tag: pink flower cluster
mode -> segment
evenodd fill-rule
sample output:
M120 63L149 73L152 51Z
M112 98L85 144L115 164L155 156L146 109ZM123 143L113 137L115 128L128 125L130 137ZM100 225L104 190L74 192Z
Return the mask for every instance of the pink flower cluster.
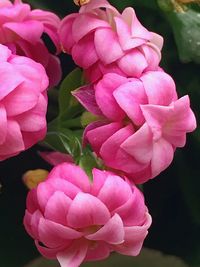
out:
M160 57L160 50L162 46L162 38L158 35L148 31L139 22L132 8L126 8L121 14L105 0L92 0L88 5L81 7L80 12L68 16L62 21L60 31L61 41L65 51L72 54L74 61L83 68L88 79L91 83L73 93L88 111L98 116L97 121L89 125L85 131L85 141L89 143L92 148L107 166L123 173L137 183L142 183L156 176L171 164L176 147L184 147L186 139L186 133L193 131L196 127L195 117L191 109L188 95L178 99L173 79L159 67Z
M93 181L91 184L88 177L80 167L67 163L63 163L53 169L45 181L39 184L36 189L29 192L27 200L27 208L24 220L24 224L28 233L34 238L37 247L41 254L50 259L57 258L62 267L77 267L84 261L94 261L107 258L113 250L122 254L134 256L138 255L151 223L151 218L145 205L143 196L137 187L131 185L120 177L113 173L93 169Z
M61 45L64 51L71 54L76 64L83 68L88 84L74 91L73 94L84 107L91 113L96 116L96 121L89 124L84 133L84 143L89 143L95 153L112 172L93 169L92 174L94 180L90 182L89 178L81 168L73 164L73 159L57 152L41 154L47 161L56 166L44 181L28 193L27 206L24 222L27 231L34 240L37 247L43 256L52 259L57 258L60 263L61 267L78 267L83 261L94 261L107 258L112 251L127 255L135 256L139 253L151 223L151 218L145 205L143 195L134 184L143 183L156 176L170 165L177 147L184 147L186 140L186 133L193 131L196 126L195 116L190 108L189 96L184 96L178 99L175 84L172 78L159 67L163 42L162 37L145 29L138 20L132 8L126 8L121 14L105 0L91 0L88 4L81 7L79 12L66 16L61 23L59 30ZM33 24L30 21L33 17L44 25L35 34L41 37L41 32L46 32L56 44L57 36L52 34L56 28L55 18L48 13L29 12L27 23ZM27 43L30 40L23 26L19 32L12 24L10 29ZM23 5L16 0L14 6ZM20 46L17 40L15 47ZM20 49L25 50L23 44ZM5 6L8 1L4 0Z
M4 0L0 2L0 43L7 46L11 49L13 53L20 55L26 56L42 64L45 68L47 73L50 80L50 87L58 83L61 77L61 71L60 64L58 58L51 54L48 50L45 44L41 38L43 33L48 35L55 45L58 52L60 51L60 44L59 37L57 31L60 21L58 17L53 13L36 9L31 11L30 5L21 2L21 0L15 0L13 4L10 0Z
M47 105L46 90L49 85L51 87L59 82L61 77L61 69L59 59L49 52L45 44L42 39L43 34L47 34L56 47L58 53L60 50L60 42L58 32L58 28L61 20L54 14L50 12L39 10L31 10L30 5L22 3L22 0L15 0L14 3L9 0L2 0L0 3L0 75L1 82L0 91L0 114L1 120L0 161L10 157L28 148L44 138L46 133L46 113Z
M28 58L20 56L14 55L11 52L6 46L0 45L0 121L0 161L15 155L31 146L40 140L43 139L46 133L46 114L47 104L46 89L48 86L48 78L42 65Z
M79 13L75 13L65 17L62 22L59 30L61 42L65 52L66 52L71 54L75 63L84 69L86 76L91 83L101 78L103 74L113 72L124 76L139 77L144 71L157 70L161 57L160 51L162 47L163 43L162 37L155 33L149 31L139 22L133 9L134 8L126 8L121 14L105 0L92 0L90 3L82 7Z

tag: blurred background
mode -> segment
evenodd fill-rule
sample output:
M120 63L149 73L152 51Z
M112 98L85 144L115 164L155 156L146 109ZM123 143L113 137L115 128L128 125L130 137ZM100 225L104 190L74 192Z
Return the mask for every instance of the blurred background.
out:
M198 128L194 133L188 135L186 147L176 151L174 160L172 165L158 177L144 185L144 192L147 205L153 218L153 223L145 243L145 247L157 250L170 255L174 255L184 260L187 266L194 267L200 266L200 133ZM165 39L161 65L176 81L179 97L189 93L192 108L195 113L198 123L200 114L200 13L200 7L196 1L146 0L112 0L111 3L121 10L128 6L134 7L139 20L149 29L162 35ZM0 181L1 185L0 198L0 238L1 242L0 257L0 267L22 267L34 258L39 256L33 242L24 230L22 222L25 209L25 202L27 190L22 181L22 176L27 170L41 168L48 169L52 168L37 155L39 147L35 147L20 155L0 163ZM32 0L26 1L35 7L52 10L61 17L78 10L71 0ZM75 66L68 55L61 55L61 59L65 76ZM51 43L43 36L50 50L54 49ZM193 2L184 6L179 2ZM121 266L118 261L114 266ZM148 264L140 266L148 267ZM173 267L180 266L174 264Z

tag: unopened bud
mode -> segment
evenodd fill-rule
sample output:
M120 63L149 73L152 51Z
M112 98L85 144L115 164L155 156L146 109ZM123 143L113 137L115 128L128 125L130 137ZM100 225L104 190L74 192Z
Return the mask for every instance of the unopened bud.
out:
M74 0L74 3L79 6L82 6L87 4L91 1L89 0Z
M41 182L45 180L49 172L47 170L41 169L38 169L34 170L30 170L25 173L22 178L24 183L27 187L28 189L32 189L36 187L37 187L37 185Z

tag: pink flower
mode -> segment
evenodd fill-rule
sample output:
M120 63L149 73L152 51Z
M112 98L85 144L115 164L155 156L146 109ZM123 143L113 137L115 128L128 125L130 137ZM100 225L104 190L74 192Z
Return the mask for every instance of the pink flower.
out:
M78 13L74 13L65 17L62 22L59 31L61 41L64 51L71 54L76 64L84 69L87 77L90 82L93 82L101 78L103 74L111 72L117 73L123 76L132 77L139 77L144 72L150 70L157 70L161 57L160 51L162 47L163 43L162 37L152 32L150 32L139 22L133 9L129 7L124 10L122 14L121 14L105 0L91 0L90 3L82 7Z
M3 160L19 153L30 147L42 139L43 139L46 133L46 110L47 106L46 91L48 84L48 79L45 70L41 64L37 63L30 59L25 57L13 55L9 49L6 46L0 45L0 122L1 120L0 129L0 160Z
M140 79L132 78L126 78L114 73L107 74L98 83L93 86L86 86L74 92L74 96L84 105L87 110L95 114L99 117L98 121L89 125L85 131L85 141L90 143L93 149L99 157L103 159L104 163L111 168L121 171L136 183L142 183L156 176L162 171L168 167L172 161L175 149L184 146L186 141L186 132L192 132L196 127L196 122L195 117L190 107L189 97L185 96L179 99L177 97L174 81L169 75L162 71L150 71L142 75Z
M60 47L59 40L57 31L60 21L58 17L54 14L50 12L44 11L37 9L32 11L29 4L24 4L19 0L15 0L13 4L10 0L5 0L0 2L0 43L6 45L15 53L19 55L24 55L31 58L36 61L42 64L45 68L49 77L50 81L50 85L54 85L58 83L61 77L61 72L60 63L57 57L56 57L50 53L41 38L44 33L48 35L55 45L59 53Z
M89 179L85 173L80 167L67 163L63 163L53 169L45 181L39 184L37 188L30 191L27 200L27 208L24 219L24 224L27 231L35 241L36 246L42 255L51 259L57 258L62 267L77 267L84 261L95 261L107 258L112 251L131 256L136 256L140 251L144 240L151 224L151 218L145 205L143 195L135 186L131 185L121 178L113 173L93 169L93 182L89 183Z

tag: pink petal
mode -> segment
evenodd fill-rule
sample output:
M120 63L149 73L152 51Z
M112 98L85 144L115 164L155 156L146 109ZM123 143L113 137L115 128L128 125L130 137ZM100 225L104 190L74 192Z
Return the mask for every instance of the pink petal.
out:
M54 179L55 176L56 178L54 182L56 182L58 177L64 180L65 181L70 183L85 192L89 192L90 190L90 182L88 177L84 171L78 166L74 165L76 164L68 163L63 163L56 167L51 171L51 172L48 177L50 179ZM80 178L81 176L81 180Z
M150 32L140 23L136 16L134 9L130 7L129 7L125 9L122 14L123 19L131 26L131 34L132 38L140 38L146 40L150 40L151 36Z
M96 51L101 61L105 64L109 64L115 61L123 56L124 54L121 48L116 34L112 29L106 28L100 28L95 31L95 37L94 39ZM112 49L109 48L113 47L112 48ZM102 41L103 39L103 43ZM109 54L108 52L109 50Z
M52 152L38 152L41 158L43 159L51 165L56 166L59 164L66 162L73 163L73 160L71 156L70 155L59 152L54 151Z
M25 149L24 144L22 137L22 135L20 129L19 124L13 120L8 120L7 123L7 135L5 141L1 146L0 144L0 161L2 156L3 157L3 159L5 155L7 157L17 154Z
M123 244L115 246L114 249L121 254L132 256L137 256L142 248L143 242L145 238L148 233L147 229L150 227L152 220L151 221L151 217L147 212L146 217L146 221L144 225L140 226L125 227L125 241Z
M122 124L118 122L115 122L98 127L97 127L91 130L88 129L87 134L86 132L86 137L88 141L91 145L93 149L96 153L99 153L99 149L100 150L103 143L116 132L122 127Z
M35 239L35 235L32 231L31 222L32 214L27 210L26 209L24 217L23 222L25 229L30 236L34 239Z
M91 14L82 14L78 16L77 17L72 26L72 35L76 43L89 33L98 28L103 28L101 27L107 28L111 26L105 21L98 18Z
M100 154L106 165L107 165L113 168L121 170L128 173L140 171L146 167L146 165L136 162L132 156L131 156L127 153L120 147L123 142L130 136L133 135L134 131L133 127L130 124L125 127L121 129L111 136L102 146L100 152Z
M55 248L48 248L44 246L40 245L40 243L36 240L35 239L35 244L38 250L45 258L50 259L55 259L57 254L60 250L66 249L66 248L68 244L67 244L64 246L59 247Z
M139 104L143 104L147 103L147 98L142 84L139 80L135 79L120 86L113 92L113 94L117 102L121 108L125 111L128 116L133 122L134 124L139 125L143 124L144 122L144 118Z
M5 107L1 104L0 105L0 123L1 121L0 128L0 145L4 143L6 138L7 130L7 115Z
M119 58L118 64L119 66L126 75L130 77L135 77L139 78L148 65L146 60L144 56L138 49L135 49L129 52L120 59Z
M52 88L54 86L58 85L58 84L60 81L62 76L62 72L61 65L59 58L53 55L49 54L48 61L48 63L46 67L45 67L47 75L49 79L49 87Z
M38 230L39 232L39 240L46 246L50 248L55 248L66 244L67 245L70 240L72 240L80 238L82 235L82 233L70 228L54 222L43 218L41 218L39 222Z
M23 88L23 84L19 86L14 90L6 97L3 100L3 102L6 107L7 112L8 116L15 116L22 113L27 111L31 109L37 104L39 96L39 92L33 89L35 88L30 88L27 90L29 88L24 87Z
M31 219L30 225L31 229L32 235L34 238L35 239L39 239L39 236L38 227L40 219L44 217L43 216L42 213L38 210L37 210L32 214Z
M159 49L150 43L146 43L148 44L145 44L140 47L141 53L143 53L144 56L146 60L148 66L146 67L145 71L159 71L159 65L161 58L161 53Z
M112 120L114 120L118 121L124 118L125 114L124 113L119 106L113 96L113 92L122 84L128 81L127 80L127 79L123 77L113 73L114 74L107 74L103 77L102 81L101 79L97 85L96 84L95 91L96 101L101 110L105 116Z
M88 245L87 242L81 241L76 241L78 242L74 242L74 244L69 248L65 251L65 250L58 253L57 254L57 259L62 267L75 267L80 266L82 262L83 262L86 255L88 249Z
M116 208L113 212L113 214L116 213L122 218L124 226L132 226L141 225L144 223L145 217L146 207L144 203L144 197L143 195L136 186L134 186L133 193L129 200L121 206Z
M72 200L62 192L58 191L57 191L50 197L45 208L44 214L45 218L55 222L63 225L67 225L67 216L68 210L72 202Z
M196 126L196 121L195 116L190 107L190 103L189 96L186 95L171 104L170 107L171 105L174 109L173 113L170 118L167 127L168 125L168 132L166 126L164 131L176 135L176 133L178 133L191 132L195 130Z
M29 191L26 199L26 203L27 209L30 213L34 213L37 209L39 209L37 198L37 191L34 187L33 189Z
M10 63L4 62L0 64L0 100L1 100L11 92L24 81L24 79L16 70ZM15 73L14 77L13 74L13 73Z
M151 164L152 171L152 175L153 177L157 176L161 172L167 168L171 163L173 159L174 154L174 150L171 144L164 139L163 138L154 143L153 148L153 154Z
M120 206L121 206L126 202L127 202L132 195L132 191L130 185L127 183L121 178L120 177L113 174L109 174L107 178L99 192L98 197L106 206L110 211L111 212Z
M85 258L85 261L96 261L106 259L110 254L111 250L109 246L109 245L104 242L98 241L99 242L95 242L94 245L89 247Z
M93 64L97 62L98 58L95 48L94 43L94 34L92 33L93 34L89 34L84 37L77 43L73 46L72 51L72 57L73 59L76 64L84 69L86 69L93 65Z
M26 20L28 21L18 22L8 22L3 25L3 27L10 30L19 36L23 39L33 44L37 42L40 38L42 35L44 28L42 23L38 21L34 20Z
M119 39L119 42L121 46L124 51L132 49L137 47L145 43L147 41L142 38L133 37L131 33L131 29L129 25L121 18L119 17L115 17L114 19L115 21L117 34Z
M36 98L37 102L34 108L31 109L23 113L17 116L16 119L20 125L22 131L32 132L36 132L46 128L46 118L47 102L46 97L41 94ZM20 109L20 95L15 98L19 98L19 103L16 104L16 112L18 111L19 113ZM27 103L24 104L24 108L26 108L25 104L27 104L27 109L28 107L28 105L34 104L34 98L32 101L28 102L28 95L27 98ZM19 107L17 110L18 105Z
M169 75L164 72L160 71L156 71L152 72L148 72L142 75L141 79L143 83L148 99L149 103L150 104L167 106L168 105L173 101L177 99L176 89L175 84L173 80Z
M1 44L0 45L0 62L7 62L12 53L10 49L8 47Z
M92 195L97 196L103 185L107 179L110 174L111 173L107 171L103 171L95 168L92 171L93 177L93 181L91 193Z
M85 236L85 238L96 241L99 240L104 241L110 244L119 244L123 243L124 239L124 231L123 222L119 215L117 214L115 214L105 225L96 232L92 234Z
M163 37L158 34L154 32L150 32L151 34L151 41L150 39L151 43L152 43L157 46L159 50L162 50L164 39L163 41Z
M74 91L72 91L72 95L76 97L76 98L85 108L87 110L92 113L96 115L103 115L96 102L95 96L95 92L94 87L93 85L85 85L87 86L83 86Z
M141 105L141 108L144 116L146 120L146 122L150 128L153 134L153 140L158 140L162 135L163 129L164 129L166 124L169 120L171 116L173 113L173 109L171 106L165 107L167 106L149 105Z
M53 195L55 191L60 191L64 193L65 193L66 196L72 199L80 192L80 189L71 183L62 179L58 178L60 177L55 175L56 179L49 179L49 177L47 178L48 180L47 182L43 182L38 185L37 190L37 194L38 202L42 211L44 212L49 199Z
M132 135L125 140L121 145L121 148L125 151L130 155L134 157L137 161L143 164L149 164L152 157L153 139L152 133L149 128L147 124L145 123L141 128Z
M74 200L73 201L69 209L67 218L68 222L69 225L74 228L81 228L88 227L94 225L102 225L106 223L110 218L110 214L106 206L97 198L89 194L83 193L78 193Z
M86 81L90 82L88 83L93 83L98 81L101 77L102 79L102 75L103 75L99 65L99 60L98 62L94 64L90 67L89 68L84 70L84 75L86 79Z
M72 26L74 22L75 18L79 15L76 13L72 13L64 18L61 22L59 29L59 35L61 43L63 48L66 53L71 53L71 49L75 43L74 39L72 35Z

